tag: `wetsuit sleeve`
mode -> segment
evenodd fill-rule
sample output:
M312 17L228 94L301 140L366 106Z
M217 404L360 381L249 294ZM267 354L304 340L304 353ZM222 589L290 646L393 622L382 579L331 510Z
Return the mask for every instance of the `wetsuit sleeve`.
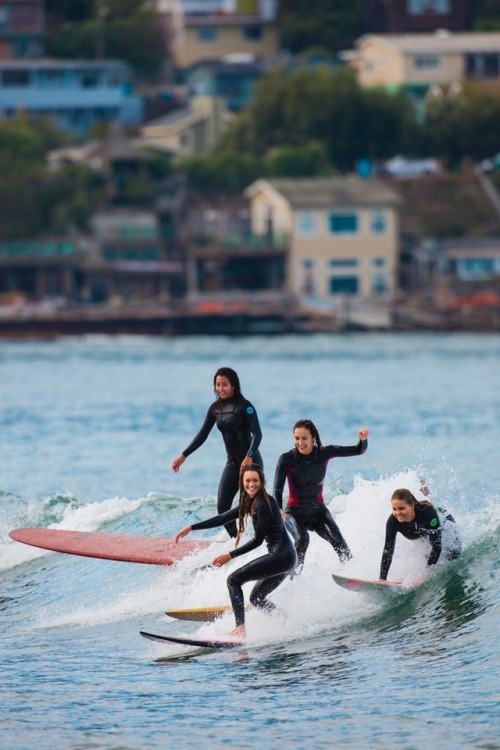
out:
M425 530L428 535L429 541L431 546L431 550L427 562L428 566L434 565L438 562L442 549L442 530L439 515L435 507L428 507L423 512L423 523Z
M204 421L199 431L186 449L181 452L186 458L199 448L206 440L215 423L215 417L212 406L210 406L207 413Z
M441 528L440 528L430 534L429 539L431 546L431 551L428 558L427 563L428 566L435 565L438 561L441 554L442 548L442 532Z
M238 557L255 549L262 544L268 531L271 521L272 515L272 511L266 499L262 497L260 497L255 526L255 533L254 537L241 547L234 549L230 554L232 558Z
M253 457L259 448L262 438L262 433L256 410L250 402L246 402L246 411L249 429L252 436L251 442L247 452L247 457Z
M286 478L286 465L285 458L286 454L282 454L278 460L275 473L274 482L273 493L276 500L280 509L284 508L283 507L283 491Z
M388 573L392 562L395 547L396 533L397 533L396 522L393 516L390 516L386 525L386 536L382 555L379 579L382 580L387 580Z
M200 522L195 523L191 525L192 530L200 530L218 527L226 524L226 523L237 519L239 511L238 506L228 511Z
M368 440L359 440L358 444L354 446L347 446L331 445L324 448L327 458L356 456L363 454L367 450L368 444Z

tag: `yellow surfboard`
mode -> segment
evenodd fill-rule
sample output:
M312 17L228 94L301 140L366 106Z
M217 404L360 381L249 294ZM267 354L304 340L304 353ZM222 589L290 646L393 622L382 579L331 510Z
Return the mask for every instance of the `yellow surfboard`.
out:
M198 608L168 610L164 613L168 616L178 620L201 621L213 621L218 618L233 611L230 605L224 606L217 606ZM245 609L247 610L251 609L251 605L247 605Z

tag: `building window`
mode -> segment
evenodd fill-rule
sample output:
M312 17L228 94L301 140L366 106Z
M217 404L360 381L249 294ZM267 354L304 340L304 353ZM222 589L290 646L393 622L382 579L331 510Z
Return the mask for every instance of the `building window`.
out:
M42 85L55 86L61 86L63 79L64 75L63 71L59 70L52 70L49 69L45 70L40 70L39 76L39 80Z
M92 71L83 71L80 78L81 82L82 88L88 89L93 88L97 88L99 81L99 73Z
M420 70L433 70L438 69L441 65L441 58L439 55L431 54L418 54L413 57L413 68Z
M29 71L17 69L19 70L12 69L14 70L4 70L2 74L2 82L5 87L27 87L30 83L30 76Z
M356 214L352 213L331 213L328 218L328 226L330 234L355 234L358 230L358 219Z
M303 259L301 263L300 273L301 277L300 284L301 294L308 296L314 296L316 292L315 271L316 262L312 259Z
M422 15L448 15L450 12L450 0L407 0L407 11L409 15L419 16Z
M382 257L377 258L373 259L372 264L374 268L382 268L386 266L386 259Z
M465 280L487 278L493 276L495 269L495 262L494 258L468 258L468 259L457 260L457 274L459 279Z
M357 267L358 263L358 259L334 259L329 261L329 266L332 268L353 268Z
M12 44L13 49L16 57L19 58L29 57L34 56L30 53L34 48L34 46L31 39L27 38L16 39Z
M354 295L358 294L358 278L355 276L335 276L330 279L330 293L333 295L339 294Z
M309 237L315 235L316 231L315 222L315 218L313 212L309 211L301 211L298 215L298 232L301 236L305 237Z
M263 35L263 31L261 26L250 26L242 29L242 33L244 40L254 42L261 41Z
M197 30L197 38L199 42L204 43L211 43L217 40L218 33L217 28L213 27L202 27Z
M372 234L385 234L387 231L387 215L385 211L381 210L373 210L371 214L370 226Z
M385 294L388 290L388 280L386 274L378 274L373 277L372 284L372 293L376 296Z

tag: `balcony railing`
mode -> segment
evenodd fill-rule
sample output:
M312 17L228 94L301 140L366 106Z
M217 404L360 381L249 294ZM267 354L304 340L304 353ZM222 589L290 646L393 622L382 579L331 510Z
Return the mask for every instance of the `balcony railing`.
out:
M203 248L211 248L215 247L226 250L240 250L268 251L269 249L280 250L285 250L288 243L288 236L284 233L264 235L260 235L245 233L237 234L239 233L220 234L209 232L197 234L191 237L190 244L195 247Z
M76 243L65 241L19 241L0 242L0 259L3 260L56 258L66 258L75 254L78 250Z

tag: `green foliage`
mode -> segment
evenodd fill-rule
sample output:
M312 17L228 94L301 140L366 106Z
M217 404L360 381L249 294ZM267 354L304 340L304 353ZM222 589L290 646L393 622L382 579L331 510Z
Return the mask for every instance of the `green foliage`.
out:
M473 15L473 29L476 31L496 31L500 30L500 5L498 0L475 0L471 5L471 11Z
M289 146L278 149L267 158L267 166L270 175L284 177L317 177L331 175L331 171L323 144L316 142L311 142L302 147Z
M129 64L137 76L146 80L153 80L161 74L166 56L166 48L162 28L153 15L149 14L127 18L121 18L109 23L106 28L105 42L106 46L106 56L124 60Z
M69 22L78 22L86 20L92 16L94 12L93 3L88 0L46 0L45 6L48 28L50 29L59 24Z
M412 106L403 95L396 96L380 90L362 89L357 83L354 72L346 68L335 70L328 66L304 67L290 71L284 68L273 72L256 86L254 100L227 132L218 150L228 154L245 153L263 157L278 148L292 147L300 149L312 142L322 143L327 164L342 171L352 170L359 158L384 159L401 151L417 130Z
M295 54L315 46L322 47L334 53L351 46L355 38L365 32L364 17L366 3L361 0L316 0L280 0L280 33L282 45Z
M47 151L63 144L66 139L52 124L48 118L31 117L25 113L20 113L13 118L0 121L0 158L6 155L11 156L23 163L42 164Z
M68 13L66 22L60 17L54 18L47 35L47 50L49 55L60 58L73 59L92 59L101 55L107 59L119 59L127 62L138 77L149 81L159 77L165 62L166 48L162 22L152 3L147 0L104 0L100 3L95 0L92 10L84 19L80 18L73 20Z
M467 85L457 94L449 93L433 100L427 108L425 131L429 152L437 157L445 160L450 168L457 169L465 158L479 161L498 152L499 148L498 135L500 131L500 91L489 87Z
M0 121L0 239L11 240L65 232L72 228L84 229L91 211L104 200L103 178L86 167L68 167L57 172L50 172L44 163L47 151L62 144L62 136L47 120L19 115L15 119Z
M184 159L180 165L181 171L185 173L189 188L202 192L240 192L253 181L265 175L265 166L260 158L239 154L217 154L210 157L192 157Z

